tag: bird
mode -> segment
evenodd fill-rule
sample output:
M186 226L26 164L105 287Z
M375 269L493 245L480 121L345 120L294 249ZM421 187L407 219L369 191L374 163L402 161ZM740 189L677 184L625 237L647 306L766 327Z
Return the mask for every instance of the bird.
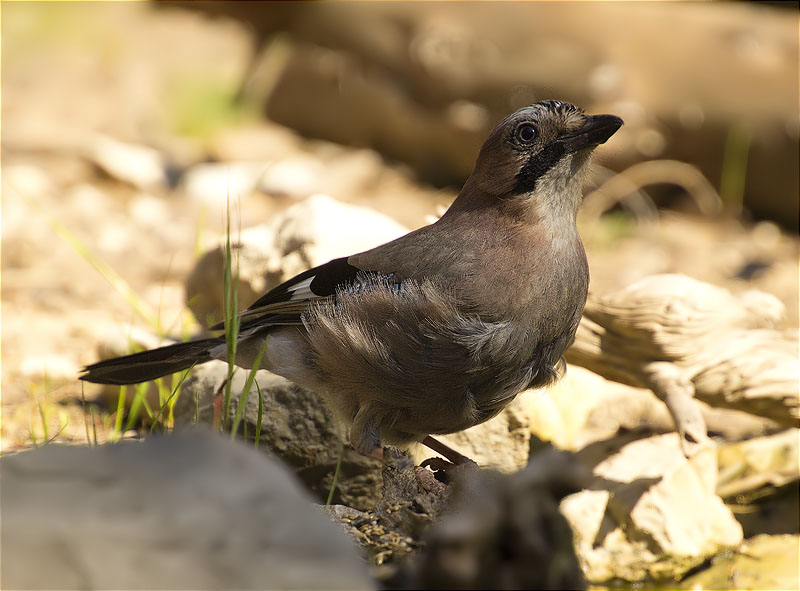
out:
M349 426L350 443L359 453L381 457L383 445L405 447L420 442L457 464L467 459L434 437L463 430L493 418L522 391L551 384L565 371L564 352L574 339L588 293L590 271L575 221L592 152L620 128L624 121L615 115L588 115L574 104L548 99L519 109L498 122L480 149L475 166L453 203L437 221L370 250L336 259L306 271L273 288L240 314L234 361L239 367L266 369L312 391L325 395L339 419ZM178 343L85 366L81 380L105 384L133 384L186 370L197 364L229 357L225 335Z

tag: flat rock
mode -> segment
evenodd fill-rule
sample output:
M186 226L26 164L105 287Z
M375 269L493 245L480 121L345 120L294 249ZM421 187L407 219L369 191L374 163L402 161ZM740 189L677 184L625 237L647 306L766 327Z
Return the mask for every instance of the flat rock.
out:
M168 186L167 169L165 159L159 151L147 146L120 141L112 137L98 134L90 139L85 148L88 159L94 163L111 177L144 191L154 191L163 190Z
M50 385L67 383L74 380L80 369L75 359L65 355L49 354L26 357L22 362L19 368L20 374L28 379L43 379L44 382Z
M569 365L566 374L560 381L548 388L528 392L519 398L523 405L522 411L526 416L531 433L540 439L551 442L559 448L576 451L592 443L613 437L622 429L632 429L671 430L672 424L667 408L650 390L632 387L608 380L593 372L579 366Z
M800 464L800 429L792 428L773 435L755 438L721 447L719 451L719 466L720 472L716 491L724 498L736 497L755 493L761 497L764 488L773 487L777 488L799 479L798 468Z
M182 188L192 199L211 207L215 211L225 211L228 202L247 197L256 190L260 179L268 171L269 164L264 162L241 161L239 162L211 163L197 164L187 170L182 180Z
M374 587L351 541L313 507L311 499L282 465L249 448L221 437L197 432L92 448L53 445L0 459L3 483L2 574L4 588L107 589L366 589Z
M719 447L719 474L717 493L725 500L742 526L746 537L764 533L777 534L797 534L800 527L800 508L798 504L798 491L800 487L799 459L800 433L797 429L787 429L782 432L733 443Z
M717 465L716 449L712 446L704 447L689 460L683 455L678 434L670 433L641 439L632 434L588 446L577 454L581 462L593 468L594 480L588 489L565 498L560 507L575 531L577 550L587 577L591 582L600 583L618 579L630 581L673 579L724 549L734 547L742 540L742 528L716 493Z

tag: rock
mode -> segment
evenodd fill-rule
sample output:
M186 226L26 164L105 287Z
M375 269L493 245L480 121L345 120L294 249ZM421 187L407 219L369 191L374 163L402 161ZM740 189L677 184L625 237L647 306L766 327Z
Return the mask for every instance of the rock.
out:
M8 166L4 172L3 183L7 185L16 192L21 194L23 197L39 199L51 196L55 190L55 184L52 178L43 170L39 167L34 165L21 163Z
M387 166L380 155L376 151L367 149L344 149L336 146L341 152L327 162L324 168L324 174L321 180L322 192L344 201L351 201L354 195L366 194L371 196L380 193L397 195L398 184L404 183L410 185L408 179L409 175ZM372 203L373 199L368 199L367 203Z
M716 450L712 447L704 447L689 460L682 454L678 434L671 433L639 439L631 433L608 442L598 442L583 449L576 455L584 465L592 467L594 478L588 489L565 498L560 507L575 532L576 548L588 580L597 584L617 579L633 582L648 579L662 580L676 578L726 548L735 547L742 539L742 528L715 492L717 469Z
M520 397L531 433L538 438L552 443L561 449L576 451L592 443L613 437L621 430L649 429L655 431L672 430L672 423L665 405L650 390L632 387L608 380L582 367L569 365L565 376L551 387L526 393Z
M289 208L273 221L275 231L275 248L283 257L297 251L309 267L316 266L334 258L350 255L373 247L392 240L408 233L408 229L386 216L366 207L344 204L326 195L313 195L303 202Z
M719 450L719 474L717 493L726 501L743 528L746 537L762 533L780 534L787 533L796 534L800 525L800 509L798 505L798 491L800 487L799 459L800 433L797 429L788 429L774 435L759 437L723 446Z
M168 202L163 199L153 195L145 193L139 193L132 198L128 205L127 211L131 219L138 225L158 231L165 221L170 219L171 214Z
M785 535L775 536L759 535L745 541L736 552L715 560L711 566L683 580L678 588L687 589L787 589L798 589L798 572L800 572L800 561L798 557L798 545L800 538L796 535Z
M581 487L587 475L570 454L549 449L539 454L520 472L511 475L464 464L447 471L452 483L444 485L429 471L415 466L407 454L387 447L383 470L383 493L379 505L372 512L360 512L344 506L330 507L329 513L370 555L370 562L383 567L375 572L385 587L398 589L441 588L520 588L576 589L586 587L574 552L570 527L558 509L558 501Z
M440 185L461 183L469 175L482 140L490 128L464 128L457 117L449 117L448 112L458 111L448 103L428 108L415 102L404 90L378 69L365 71L359 57L315 45L296 45L289 57L285 68L265 106L268 117L303 134L342 144L367 147L381 151L388 158L408 163L425 180ZM312 106L323 102L337 117L321 117ZM304 109L311 109L315 112L304 119L298 115ZM304 85L311 91L303 97L299 92ZM345 93L335 90L341 84L349 90Z
M799 445L800 439L800 429L792 428L777 434L764 437L755 438L721 447L718 454L719 464L719 477L717 487L718 494L726 499L743 495L747 495L768 487L775 488L783 486L790 482L800 479L798 468L800 461Z
M79 372L79 366L73 358L62 355L51 354L49 355L40 355L28 357L23 360L19 368L20 374L25 378L31 380L43 380L48 387L74 381Z
M325 169L325 164L318 158L303 153L285 158L270 165L259 179L259 188L268 195L285 196L297 199L305 198L322 190L325 185L320 181Z
M382 487L380 499L374 509L364 512L340 505L329 507L328 514L368 553L371 564L388 567L379 573L382 580L397 574L397 567L402 565L407 556L421 547L423 534L435 521L447 499L451 488L438 481L432 471L416 466L407 452L391 447L386 447L381 471Z
M228 201L232 203L241 198L246 198L257 189L260 180L269 168L269 163L265 162L239 161L241 162L212 163L196 164L186 171L181 182L182 189L193 199L208 206L212 207L214 211L226 211Z
M332 502L366 510L374 507L380 495L380 461L362 456L350 447L345 430L340 430L323 396L305 390L280 377L265 371L259 371L247 397L246 405L238 432L248 440L254 440L259 424L259 389L262 403L258 447L290 466L298 477L320 502L325 502L329 495L340 454L341 463ZM214 422L215 402L218 406L222 403L220 391L228 372L227 364L220 361L213 361L194 368L181 386L180 395L173 409L176 428L198 423L207 424ZM238 369L231 381L231 402L228 410L227 423L230 428L241 400L248 371Z
M433 472L417 466L408 453L392 447L385 447L384 453L381 496L374 510L375 515L390 528L417 540L421 539L423 533L435 520L441 510L448 493L447 487L434 477ZM460 467L454 467L457 472Z
M463 431L447 435L437 435L436 438L474 461L482 467L491 468L507 473L515 472L525 466L529 459L531 431L529 424L530 418L525 412L527 398L536 394L533 390L521 394L498 415L491 420ZM412 455L418 463L437 454L423 446L415 446L412 450Z
M301 272L337 257L346 256L371 248L405 234L409 230L390 218L371 209L341 203L325 195L315 195L288 208L266 225L245 230L233 243L234 257L239 257L238 292L240 309L244 309L265 292ZM186 296L187 304L201 324L214 323L222 319L224 275L224 244L205 253L186 281Z
M237 279L234 283L238 300L238 309L243 310L265 293L268 285L273 286L278 285L277 277L281 276L280 261L271 249L275 234L271 227L262 225L245 230L231 240L232 260L238 263L232 277ZM202 327L212 326L224 318L225 241L217 240L217 245L208 250L199 258L186 279L185 286L185 296L186 304Z
M375 152L368 150L352 150L330 145L328 150L300 151L295 146L294 151L278 155L271 159L255 160L252 155L245 160L231 162L198 164L189 169L183 178L183 189L194 199L222 210L226 207L228 196L232 199L247 196L256 191L275 197L285 197L300 200L322 192L341 199L352 199L352 194L361 194L374 188L384 171L382 160Z
M108 589L117 588L366 589L375 587L349 539L313 507L310 498L280 464L244 446L207 433L187 433L144 441L89 448L52 445L0 459L3 480L2 579L7 588L57 588Z
M340 505L329 507L328 514L367 552L370 563L384 568L375 573L386 583L386 579L397 574L406 557L421 547L423 534L435 521L446 501L450 488L435 479L433 472L416 466L407 453L396 448L386 447L381 473L382 477L382 488L380 500L373 510L364 512Z
M86 148L87 157L111 177L131 185L145 192L163 190L168 186L167 169L166 162L159 151L145 146L123 142L110 137L98 134L91 139Z
M341 526L344 531L354 539L368 556L370 563L380 566L396 563L420 547L420 543L411 537L385 526L373 512L365 512L343 505L332 505L326 509L330 517Z

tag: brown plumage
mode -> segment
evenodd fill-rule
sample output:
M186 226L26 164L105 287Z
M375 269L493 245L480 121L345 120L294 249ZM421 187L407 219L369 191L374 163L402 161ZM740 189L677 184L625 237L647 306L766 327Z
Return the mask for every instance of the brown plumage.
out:
M523 389L545 385L557 377L562 355L574 337L588 291L588 268L575 221L591 151L617 131L623 121L611 115L588 116L570 104L547 100L519 110L499 123L482 147L474 171L449 209L437 222L374 249L330 262L301 274L269 292L242 314L236 364L249 368L267 337L266 353L260 365L307 388L328 394L339 416L350 423L351 443L365 455L387 442L401 445L430 436L462 430L493 417ZM188 368L195 363L227 355L223 338L171 346L89 366L81 379L105 383L132 383Z

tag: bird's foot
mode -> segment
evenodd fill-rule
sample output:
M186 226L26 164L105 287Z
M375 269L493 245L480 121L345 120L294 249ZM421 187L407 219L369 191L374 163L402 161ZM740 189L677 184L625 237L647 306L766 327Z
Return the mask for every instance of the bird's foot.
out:
M477 465L474 461L453 449L429 435L422 440L422 444L436 452L448 460L450 464L454 465L471 464ZM431 458L425 462L430 462L442 458Z
M457 463L453 463L441 457L434 457L424 460L420 465L420 470L424 471L433 476L437 480L442 483L447 484L451 483L460 474L466 471L470 471L479 469L478 464L469 458L464 457L464 461ZM425 470L426 467L431 471Z
M427 436L421 443L445 457L436 457L428 458L420 464L420 468L428 468L432 470L438 480L445 483L451 482L457 473L463 470L468 470L477 469L478 465L476 462L430 436Z

